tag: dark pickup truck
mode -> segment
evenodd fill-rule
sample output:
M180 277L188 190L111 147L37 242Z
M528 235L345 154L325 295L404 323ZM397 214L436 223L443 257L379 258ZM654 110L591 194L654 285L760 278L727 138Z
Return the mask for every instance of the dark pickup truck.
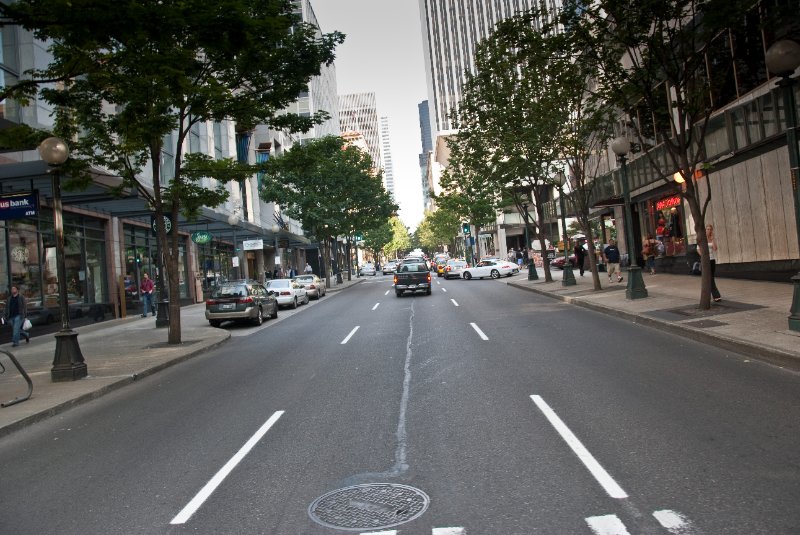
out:
M394 277L395 290L397 297L400 297L407 291L414 293L420 291L424 291L427 295L431 295L431 274L425 262L414 262L404 261L398 267Z

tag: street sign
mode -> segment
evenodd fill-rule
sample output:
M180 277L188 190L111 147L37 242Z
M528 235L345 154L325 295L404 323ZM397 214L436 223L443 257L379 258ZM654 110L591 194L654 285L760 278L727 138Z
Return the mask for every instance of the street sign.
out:
M0 196L0 220L7 220L24 218L29 217L35 217L37 214L37 198L35 194L31 193L23 193L25 194L4 195Z

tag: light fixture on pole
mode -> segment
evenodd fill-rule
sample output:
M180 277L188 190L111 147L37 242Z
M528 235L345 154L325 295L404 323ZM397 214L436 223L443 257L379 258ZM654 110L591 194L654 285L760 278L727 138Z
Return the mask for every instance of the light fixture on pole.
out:
M626 299L636 299L648 297L648 293L645 286L640 267L637 263L635 242L633 232L633 226L630 191L627 174L626 157L631 149L630 141L626 137L621 136L614 139L611 143L611 148L619 160L621 168L621 179L623 191L625 215L625 224L626 246L629 260L628 277L626 292Z
M56 252L56 263L59 297L59 308L62 326L61 330L55 334L56 340L56 346L51 376L52 382L61 382L79 379L87 376L88 372L80 347L77 340L78 334L71 329L69 319L67 280L65 262L64 232L61 194L60 173L61 167L69 157L69 147L63 139L56 137L49 137L39 145L38 150L43 160L48 163L51 176L53 200L53 216Z
M233 270L233 278L236 279L240 278L239 272L240 268L240 260L238 254L238 248L237 227L240 219L241 207L240 203L234 203L232 212L228 216L227 220L233 231L233 252L232 263L234 262L233 258L235 258L235 264L232 266Z
M766 52L766 65L769 71L781 77L778 86L782 88L787 129L786 133L794 201L796 231L800 247L800 192L798 188L798 168L800 168L800 152L798 148L797 123L797 106L795 98L795 86L798 80L790 77L800 65L800 44L790 40L781 40L772 44ZM800 272L791 278L794 290L792 303L788 320L789 330L800 331Z
M526 249L528 253L528 280L538 280L538 275L534 259L531 253L531 243L529 238L528 223L529 214L528 209L528 201L522 203L524 214L525 235Z
M281 261L279 250L279 239L280 226L277 224L273 224L272 229L274 241L274 268L280 271Z
M558 171L556 175L556 180L559 186L560 192L559 199L563 233L563 239L565 260L563 270L562 286L571 286L577 284L574 275L571 262L569 261L568 240L568 235L565 214L566 210L564 201L567 178L563 171Z

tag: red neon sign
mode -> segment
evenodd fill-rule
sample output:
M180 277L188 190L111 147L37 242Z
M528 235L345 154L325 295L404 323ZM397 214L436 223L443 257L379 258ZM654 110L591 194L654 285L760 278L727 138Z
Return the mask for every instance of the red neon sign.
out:
M669 197L656 202L656 210L662 210L668 208L679 206L681 204L681 200L680 196L672 196L674 197Z

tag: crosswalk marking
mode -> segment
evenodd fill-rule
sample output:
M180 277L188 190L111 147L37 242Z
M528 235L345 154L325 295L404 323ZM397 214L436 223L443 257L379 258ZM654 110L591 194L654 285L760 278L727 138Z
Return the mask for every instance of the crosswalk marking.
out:
M606 515L591 517L585 519L590 528L595 535L630 535L622 521L615 515Z

